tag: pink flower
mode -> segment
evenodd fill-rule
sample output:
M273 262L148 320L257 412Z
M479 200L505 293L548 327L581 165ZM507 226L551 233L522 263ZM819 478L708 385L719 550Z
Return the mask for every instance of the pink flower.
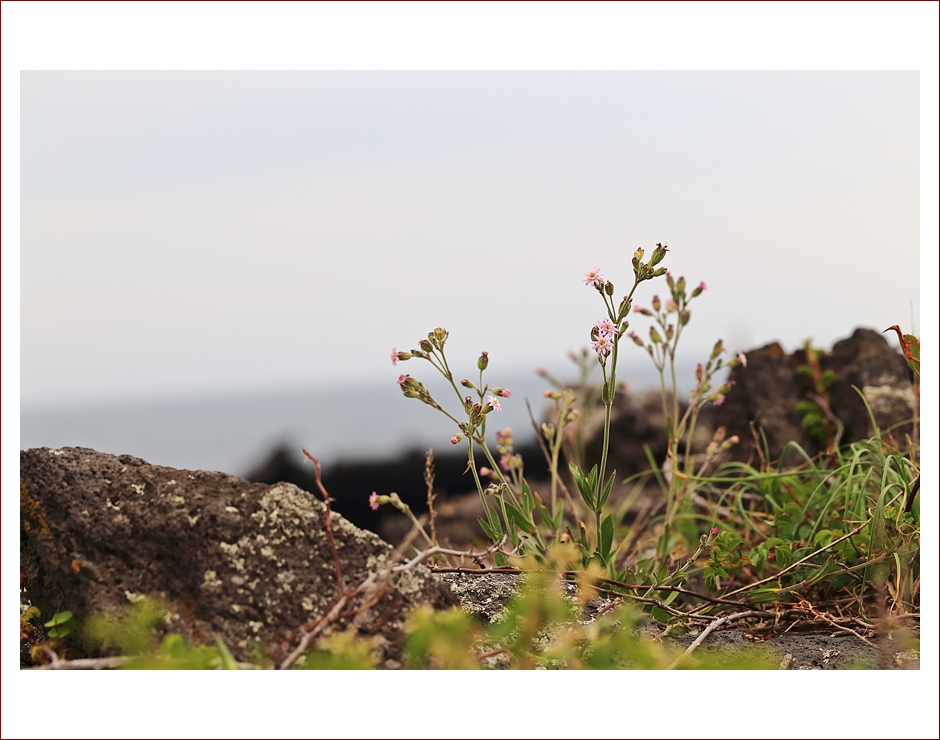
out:
M600 271L600 268L595 266L584 274L584 284L588 286L596 286L603 283L603 277Z
M667 313L669 313L677 311L677 305L675 301L671 299L669 299L666 304L666 309Z
M463 435L459 434L457 434L452 437L450 441L452 445L455 445L459 443Z
M747 362L745 354L742 352L737 353L737 357L740 361L743 367L747 367Z
M720 406L724 403L725 399L725 395L720 393L715 397L714 402L715 406Z
M609 318L606 318L595 322L594 326L598 331L599 336L610 336L615 332L615 327L613 323Z
M715 527L711 529L710 533L713 537L718 535L720 531L718 527Z
M373 492L369 498L369 504L372 510L379 510L379 497L377 493Z
M600 335L592 344L592 346L599 356L605 356L609 354L613 347L613 341L610 336L604 335Z
M398 377L397 383L399 386L403 386L410 378L410 374L403 374Z
M501 406L499 400L495 396L491 395L487 402L490 407L496 411L501 411Z
M707 290L707 286L705 282L703 280L698 286L702 291Z
M511 391L507 389L501 388L493 388L493 394L499 397L507 398L511 397Z
M391 360L393 366L397 366L398 362L398 357L397 348L393 346L391 353Z

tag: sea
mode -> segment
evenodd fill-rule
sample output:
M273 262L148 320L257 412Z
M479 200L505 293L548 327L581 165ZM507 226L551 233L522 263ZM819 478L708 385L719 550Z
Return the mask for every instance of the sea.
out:
M415 449L443 452L450 448L451 437L459 431L452 420L416 399L405 398L393 379L386 383L359 384L196 397L184 397L135 402L93 403L53 407L22 405L20 412L20 448L81 446L112 454L129 454L153 464L192 470L213 470L244 476L266 461L273 452L281 447L299 463L304 460L303 448L319 459L324 469L341 462L389 460ZM535 434L525 402L527 398L536 421L544 421L550 402L542 394L551 384L535 373L503 379L513 395L500 399L502 410L488 415L488 430L512 428L517 445L533 441ZM455 391L442 381L426 383L433 396L458 419L463 411ZM659 386L658 376L653 368L628 381L634 389Z

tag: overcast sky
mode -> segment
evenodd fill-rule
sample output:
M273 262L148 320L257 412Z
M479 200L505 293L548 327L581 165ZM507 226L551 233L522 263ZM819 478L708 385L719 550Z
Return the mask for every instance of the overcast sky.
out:
M924 325L924 469L936 472L937 200L937 3L2 3L3 272L3 634L13 641L16 528L17 405L50 405L395 379L390 346L409 347L437 324L450 329L455 364L472 364L481 348L489 350L493 369L564 365L564 352L584 344L601 304L580 279L595 264L624 292L634 248L669 241L668 267L710 287L694 308L687 349L691 362L720 335L741 348L778 340L791 350L809 336L823 346L861 326ZM354 715L364 732L406 734L415 727L401 697L367 676L330 676L329 719ZM113 733L139 720L162 685L109 680ZM674 708L676 676L645 676L644 708L629 727L652 734ZM234 732L269 733L270 713L227 711L232 696L211 693L213 732L230 720ZM55 698L61 711L43 717L45 730L67 734L93 696L73 686ZM742 728L761 717L773 675L742 690L733 715ZM924 674L910 677L907 694L936 672L936 608L924 610ZM927 604L936 605L936 536L925 529L922 583ZM435 72L443 69L742 70L704 73ZM214 73L124 72L128 70L429 70L423 73ZM807 723L821 732L843 732L851 716L808 708ZM489 708L505 731L531 731L533 718ZM846 676L826 691L847 702L860 693L864 677ZM552 733L583 733L581 714L554 714ZM159 719L193 735L197 715L172 711ZM451 704L431 701L420 710L448 727ZM867 714L865 730L891 734L893 716ZM749 72L749 70L847 70L891 72ZM260 705L295 703L259 692ZM925 521L936 521L936 501L927 497ZM4 642L4 670L17 647ZM577 676L563 676L567 696Z
M809 337L824 347L860 326L917 325L919 316L919 80L917 72L77 72L23 72L21 83L21 396L24 405L174 395L389 378L391 346L410 347L436 325L451 330L455 363L470 363L485 348L498 368L525 372L538 365L563 367L565 351L582 346L603 310L599 297L582 284L582 272L597 264L624 294L631 280L630 258L636 247L669 241L668 268L708 287L687 333L687 360L695 360L720 336L740 350L779 339L790 350ZM638 295L641 303L665 287L646 285Z

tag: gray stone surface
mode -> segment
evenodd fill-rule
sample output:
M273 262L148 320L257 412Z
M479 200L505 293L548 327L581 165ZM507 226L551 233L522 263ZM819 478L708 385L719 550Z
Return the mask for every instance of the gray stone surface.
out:
M28 597L46 616L67 609L82 617L95 612L119 612L141 596L160 595L173 604L165 629L208 644L218 634L238 659L248 659L258 642L266 652L281 643L288 633L322 614L338 595L333 560L324 524L325 505L291 484L263 485L218 472L190 471L154 466L129 455L113 456L82 448L40 449L21 451L21 571L26 577ZM404 612L423 602L442 609L458 603L451 590L421 566L395 577L392 587L374 606L359 631L376 635L382 659L395 658L400 648ZM392 548L373 533L359 529L334 512L332 520L345 586L356 586L391 556Z

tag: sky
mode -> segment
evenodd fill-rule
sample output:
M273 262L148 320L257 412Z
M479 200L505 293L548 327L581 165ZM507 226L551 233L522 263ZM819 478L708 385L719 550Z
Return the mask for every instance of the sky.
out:
M472 367L481 349L489 351L494 368L515 373L566 366L565 352L588 344L591 325L605 314L599 297L583 285L583 273L597 264L624 296L631 286L634 249L669 243L668 269L709 290L696 304L684 339L687 362L699 359L720 336L735 350L779 341L790 351L809 338L824 348L860 327L919 326L919 81L918 72L390 71L343 72L25 71L21 75L20 390L23 406L157 398L387 380L397 376L388 359L392 346L408 349L438 325L451 331L452 363ZM639 288L638 304L667 289L662 280ZM626 362L648 362L637 350Z
M686 348L694 362L719 335L738 349L780 340L789 351L809 336L822 347L862 326L914 325L925 337L922 406L937 409L937 4L931 3L517 3L494 4L2 3L2 11L3 271L3 669L13 673L13 607L18 400L24 408L184 397L236 391L395 382L389 349L412 346L435 325L450 329L454 363L466 367L486 348L493 368L563 367L565 351L584 345L602 306L581 275L596 264L625 293L634 249L669 242L668 268L709 288L694 305ZM270 711L247 712L212 676L128 677L109 674L56 693L58 712L43 716L44 732L66 735L106 685L111 722L92 731L117 737L153 713L153 696L191 686L215 708L196 717L179 705L145 730L166 736L270 734ZM356 674L313 685L334 718L355 711L355 725L327 725L335 736L416 734L418 726L453 728L453 703L425 699L437 687ZM642 709L627 720L633 734L683 733L689 722L669 723L679 694L701 737L734 735L701 688L672 675L643 678ZM862 695L864 676L800 678L831 701L801 708L801 724L832 735L864 720L864 734L891 734L897 721L891 713L832 713L827 707ZM257 706L285 707L279 732L308 736L291 709L308 702L312 686L248 676ZM936 610L925 608L921 672L881 677L905 697L936 684ZM734 727L765 719L768 696L787 676L769 676L735 687ZM528 704L532 682L491 675L447 677L458 695L510 694ZM528 733L546 717L518 713L510 701L486 708L499 734ZM924 531L923 588L927 605L936 604L936 530ZM540 691L597 692L596 676L544 675ZM584 734L583 713L552 713L549 736ZM922 432L925 477L936 472L936 419L925 417ZM4 735L34 732L35 715L3 711ZM25 705L24 682L5 679L4 704ZM926 500L924 521L936 521L936 501ZM658 288L640 288L641 304Z

